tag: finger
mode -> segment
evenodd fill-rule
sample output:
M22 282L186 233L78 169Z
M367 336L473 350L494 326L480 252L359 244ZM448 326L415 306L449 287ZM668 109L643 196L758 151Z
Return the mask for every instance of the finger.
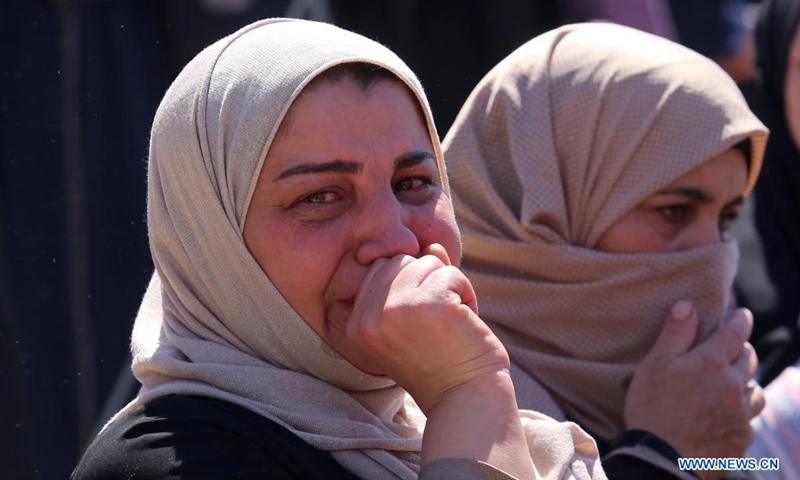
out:
M676 303L672 308L665 321L664 326L648 356L676 356L686 352L690 349L696 338L698 323L697 315L693 305L690 301L683 300Z
M381 306L387 297L392 283L401 271L414 260L413 256L399 255L391 258L381 258L374 261L364 278L357 293L354 309L354 313L361 311L368 299L373 300L382 299Z
M753 346L749 342L745 342L745 349L749 352L748 359L748 369L747 371L750 377L750 380L754 378L758 368L758 357L756 352Z
M421 254L426 255L432 255L440 259L444 265L452 265L448 253L442 245L437 243L434 243L424 248Z
M749 409L749 414L751 419L760 414L766 405L766 400L763 389L754 381L750 381L753 382L748 386L747 395L748 395L747 402Z
M465 305L478 316L479 312L476 293L471 283L461 270L453 266L445 266L430 274L426 279L426 283L431 284L439 284L446 288L457 295L459 303Z
M740 385L745 386L754 378L755 371L754 362L757 367L757 360L754 361L755 354L751 347L748 349L749 343L745 343L740 355L731 365L732 373Z
M745 308L736 308L728 314L723 323L723 324L727 324L734 322L736 328L741 330L741 333L745 339L749 339L753 328L753 319L752 312Z
M708 357L723 356L718 360L729 363L734 362L740 355L751 330L752 322L752 316L748 310L744 309L737 309L724 325L721 326L705 341L696 348L697 353Z
M416 288L423 284L427 277L434 272L448 265L444 262L438 256L426 254L414 260L404 267L402 271L398 273L395 285L397 287L409 286Z

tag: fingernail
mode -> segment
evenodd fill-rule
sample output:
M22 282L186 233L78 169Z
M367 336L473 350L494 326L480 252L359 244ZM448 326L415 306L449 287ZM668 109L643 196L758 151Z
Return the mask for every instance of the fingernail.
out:
M684 321L688 320L692 313L692 306L690 302L685 300L682 300L675 304L672 309L671 315L675 320Z

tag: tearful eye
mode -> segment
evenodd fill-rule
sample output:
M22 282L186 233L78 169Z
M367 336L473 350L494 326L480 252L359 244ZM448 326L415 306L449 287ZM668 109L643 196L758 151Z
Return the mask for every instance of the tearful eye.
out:
M352 198L349 191L335 187L325 190L319 190L299 197L285 209L289 212L297 219L312 221L319 221L337 218L346 212Z
M690 219L691 209L688 205L679 205L672 205L659 208L659 210L664 219L673 224L682 224Z
M307 196L301 200L301 203L305 203L319 205L335 202L338 198L338 194L330 191L323 191L321 192L317 192Z
M396 183L395 188L396 191L408 191L415 190L424 186L432 184L430 180L417 177L412 177L410 178L406 178L401 180Z

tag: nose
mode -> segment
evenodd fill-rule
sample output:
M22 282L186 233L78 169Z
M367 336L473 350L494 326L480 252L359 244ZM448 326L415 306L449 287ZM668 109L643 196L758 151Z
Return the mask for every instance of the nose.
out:
M417 257L421 250L419 240L412 228L412 213L409 206L403 205L391 191L370 201L358 219L356 227L358 243L355 256L357 261L365 266L380 258L388 258L403 254Z
M722 241L722 233L717 218L708 218L696 223L691 230L687 231L680 246L680 250L694 248L719 243Z

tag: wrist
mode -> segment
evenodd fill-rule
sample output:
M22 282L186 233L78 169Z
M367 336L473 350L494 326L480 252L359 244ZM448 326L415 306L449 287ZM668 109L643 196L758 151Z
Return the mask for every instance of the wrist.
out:
M471 371L466 375L451 375L439 382L432 382L425 388L420 388L416 391L409 389L410 393L424 413L429 416L438 408L444 408L448 405L464 402L479 404L483 402L501 402L505 403L512 401L516 410L516 403L514 389L508 368L503 366L482 367L479 371Z
M513 384L508 369L501 369L490 372L483 372L447 391L429 411L422 448L421 466L445 458L465 458L487 463L507 472L518 478L535 478L534 469L519 417Z

